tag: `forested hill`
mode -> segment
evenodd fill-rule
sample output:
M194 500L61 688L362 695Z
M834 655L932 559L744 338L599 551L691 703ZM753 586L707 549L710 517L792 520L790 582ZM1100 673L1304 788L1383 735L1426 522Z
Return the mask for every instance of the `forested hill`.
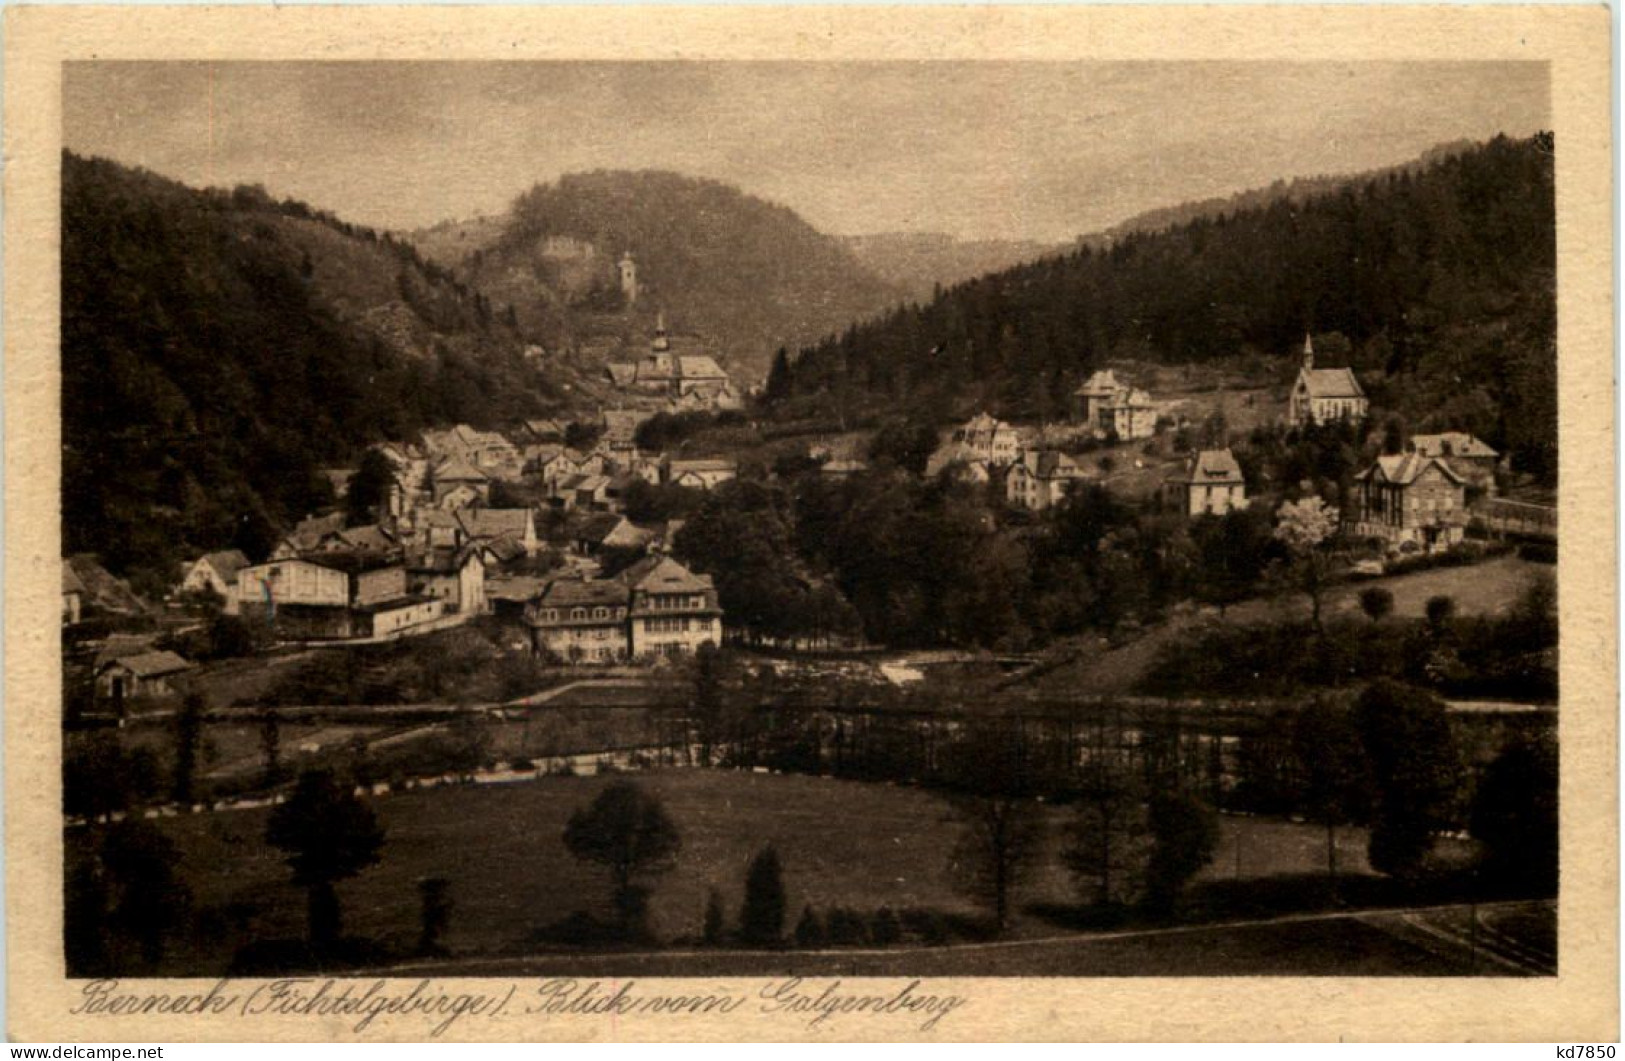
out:
M593 274L608 282L622 252L633 253L641 290L633 332L645 329L660 309L674 329L702 336L715 344L741 381L760 380L776 347L809 344L850 320L876 313L901 301L902 291L869 272L840 241L817 231L790 209L750 196L726 184L662 171L596 171L565 176L519 195L504 225L493 231L456 226L469 237L460 243L433 229L421 234L426 251L456 257L440 259L495 302L514 302L527 329L542 331L562 320L563 342L581 341L621 310L617 291L560 291L566 262L549 254L548 241L575 241L600 263Z
M404 436L427 424L460 420L485 425L543 409L553 384L525 366L520 340L495 308L405 245L293 202L274 202L257 188L200 191L113 162L63 155L62 348L64 548L99 552L114 571L159 570L186 552L236 544L259 556L275 527L302 517L325 499L317 467L344 462L370 440Z
M1197 362L1248 354L1295 358L1306 331L1346 336L1347 355L1380 406L1407 416L1415 431L1434 426L1470 429L1540 474L1555 474L1556 407L1553 140L1545 134L1524 141L1500 138L1411 172L1403 170L1335 193L1202 218L1154 234L1131 234L1104 251L1088 247L957 285L923 307L905 307L806 349L769 386L779 404L882 409L912 402L938 411L983 401L1009 416L1055 414L1087 373L1110 359Z

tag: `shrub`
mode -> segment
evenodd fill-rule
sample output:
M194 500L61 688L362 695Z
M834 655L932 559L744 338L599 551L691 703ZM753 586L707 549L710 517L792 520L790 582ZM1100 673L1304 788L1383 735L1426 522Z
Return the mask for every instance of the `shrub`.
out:
M833 907L826 918L828 939L832 946L863 946L869 942L869 931L865 919L850 909L842 907Z
M744 901L741 909L739 930L742 941L754 946L778 946L782 941L786 902L780 861L775 848L770 845L761 850L752 861L747 872Z
M890 908L884 906L875 912L871 925L871 937L875 945L884 947L894 945L900 941L902 932L899 920Z
M1531 562L1547 564L1556 564L1558 557L1558 551L1555 543L1535 542L1527 542L1518 547L1517 554L1521 559Z
M806 949L820 949L828 943L828 937L823 920L810 904L805 907L794 931L794 938L797 946Z

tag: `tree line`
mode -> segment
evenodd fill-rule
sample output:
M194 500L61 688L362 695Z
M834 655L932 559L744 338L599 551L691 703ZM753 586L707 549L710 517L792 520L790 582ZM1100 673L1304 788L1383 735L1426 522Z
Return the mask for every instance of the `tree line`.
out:
M1067 408L1072 390L1094 369L1114 360L1204 362L1250 354L1275 357L1300 349L1305 332L1334 333L1347 340L1338 363L1351 364L1367 380L1374 402L1403 414L1418 429L1467 427L1538 475L1555 477L1556 416L1554 140L1546 133L1522 140L1496 139L1413 172L1403 169L1339 191L1191 220L1158 232L1129 234L1104 248L1085 247L951 287L925 305L907 305L774 361L766 390L780 416L908 404L938 413L974 402L1018 418L1051 419Z

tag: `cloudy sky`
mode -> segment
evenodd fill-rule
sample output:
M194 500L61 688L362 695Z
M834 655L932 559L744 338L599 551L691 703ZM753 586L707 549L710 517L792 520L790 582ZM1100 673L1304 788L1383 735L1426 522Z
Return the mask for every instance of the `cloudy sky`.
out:
M64 87L64 138L69 149L139 165L196 186L256 183L373 227L407 228L504 209L519 191L567 172L600 168L661 168L720 179L793 208L826 232L938 231L966 237L1062 239L1104 227L1146 209L1255 187L1279 178L1350 172L1403 161L1440 142L1550 128L1548 70L1538 63L1010 63L1002 62L780 63L474 63L94 63L70 63Z

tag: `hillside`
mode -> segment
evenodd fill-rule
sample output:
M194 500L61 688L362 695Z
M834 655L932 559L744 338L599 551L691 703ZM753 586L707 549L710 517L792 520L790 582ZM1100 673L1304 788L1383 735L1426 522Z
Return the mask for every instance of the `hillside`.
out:
M403 437L427 424L456 420L486 425L549 408L561 381L544 378L524 363L522 338L502 320L506 314L401 243L293 202L274 202L257 188L200 191L113 162L63 155L62 335L64 551L97 551L115 572L161 571L186 552L235 544L259 556L275 528L301 517L327 499L317 467L344 463L369 441Z
M904 403L941 412L984 402L1007 416L1055 415L1087 372L1113 359L1188 364L1250 355L1284 383L1307 330L1321 337L1322 363L1353 364L1378 408L1405 416L1412 430L1464 428L1513 456L1516 465L1549 481L1556 473L1555 231L1552 137L1543 135L1520 141L1503 139L1336 192L1193 220L1155 234L1129 234L1105 251L1086 247L955 286L923 308L904 308L806 348L771 389L788 415L803 415L809 407L893 409Z
M1265 187L1249 189L1229 195L1187 202L1142 212L1099 232L1081 237L1080 243L1097 249L1108 248L1116 241L1132 234L1151 233L1196 220L1265 207L1281 201L1300 204L1314 198L1403 173L1416 174L1437 163L1476 147L1472 141L1456 141L1435 146L1417 158L1398 165L1353 174L1325 175L1279 179Z
M596 171L566 176L522 193L505 219L446 224L411 234L414 243L496 304L515 304L521 326L551 345L581 348L607 336L641 345L659 310L672 328L710 340L742 383L761 379L776 348L801 346L851 321L874 314L902 299L903 290L868 271L841 241L818 232L789 209L753 197L724 184L658 171ZM627 251L635 258L640 295L632 306L621 295L614 263Z
M933 297L937 286L950 286L987 273L995 272L1063 250L1061 246L1025 240L962 240L947 234L895 232L844 237L843 242L863 266L889 284L903 291L911 301L924 302Z

